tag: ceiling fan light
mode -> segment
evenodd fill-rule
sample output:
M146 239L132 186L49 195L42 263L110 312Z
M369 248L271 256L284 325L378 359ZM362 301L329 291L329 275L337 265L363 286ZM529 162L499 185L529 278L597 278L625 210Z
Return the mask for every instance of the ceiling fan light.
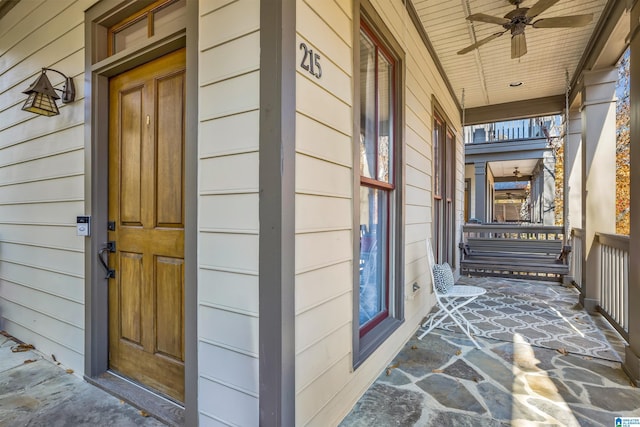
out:
M520 33L512 36L511 41L511 58L516 59L521 57L527 53L527 47L525 35L524 33Z

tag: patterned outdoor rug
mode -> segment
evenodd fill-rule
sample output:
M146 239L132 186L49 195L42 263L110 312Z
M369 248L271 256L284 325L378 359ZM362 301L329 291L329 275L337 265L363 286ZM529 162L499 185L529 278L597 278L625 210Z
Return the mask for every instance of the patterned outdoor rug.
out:
M527 281L496 278L471 278L463 277L456 284L480 286L487 289L487 293L459 310L477 330L477 336L503 341L514 342L514 335L519 334L529 345L614 361L621 361L618 353L614 351L602 332L594 323L593 319L578 303L578 291L573 288L566 288L557 283L547 282L532 283ZM448 318L438 328L459 332L459 328Z

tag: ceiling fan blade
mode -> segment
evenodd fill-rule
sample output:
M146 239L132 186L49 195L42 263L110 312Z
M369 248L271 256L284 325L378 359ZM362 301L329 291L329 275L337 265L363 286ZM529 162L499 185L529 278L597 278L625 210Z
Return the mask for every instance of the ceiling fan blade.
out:
M477 13L469 15L466 19L472 21L491 23L502 25L506 24L510 22L510 20L506 18L497 17L481 13Z
M525 34L521 33L512 36L511 43L511 58L516 59L521 57L527 53L527 48Z
M587 25L591 22L593 18L593 14L586 14L584 15L564 16L560 17L556 17L541 19L536 21L531 25L535 28L558 28L575 27L579 27Z
M499 33L495 33L490 36L479 41L457 52L458 55L462 55L467 53L487 43L504 34L504 32L497 32Z
M529 9L528 9L525 15L528 18L532 18L540 14L557 3L560 0L540 0Z

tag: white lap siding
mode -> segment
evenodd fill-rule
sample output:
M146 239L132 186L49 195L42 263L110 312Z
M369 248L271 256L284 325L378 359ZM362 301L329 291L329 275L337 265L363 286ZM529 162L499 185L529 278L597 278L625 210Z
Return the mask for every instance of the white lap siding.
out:
M352 111L353 99L351 78L354 74L352 45L354 37L353 6L350 0L297 0L297 49L302 42L321 56L322 77L318 79L297 65L296 175L296 425L330 426L337 425L415 331L421 319L434 304L427 277L425 239L432 234L432 97L436 99L452 120L460 120L457 108L401 1L372 0L375 8L397 41L405 50L404 126L403 130L405 175L403 188L405 224L404 306L406 322L355 371L352 362L352 322L358 321L353 311L353 241L358 238L359 224L353 224L353 173L353 122ZM462 189L463 178L462 141L458 141L457 184ZM462 192L458 190L456 204L460 212ZM416 282L422 290L414 294L412 287ZM453 123L459 135L460 122ZM298 63L303 54L298 51Z
M84 254L85 238L76 236L75 217L84 213L84 24L84 12L95 0L34 0L20 2L0 20L0 328L24 341L32 344L44 354L52 356L81 375L84 368ZM42 67L54 68L73 78L76 86L76 102L59 106L61 115L53 117L40 116L20 110L27 96L21 93L36 79ZM48 76L55 88L62 88L62 79L58 74L49 72Z
M234 425L251 426L258 425L258 231L258 174L260 19L259 0L220 1L201 0L199 14L199 139L198 300L198 370L199 374L198 397L200 426Z

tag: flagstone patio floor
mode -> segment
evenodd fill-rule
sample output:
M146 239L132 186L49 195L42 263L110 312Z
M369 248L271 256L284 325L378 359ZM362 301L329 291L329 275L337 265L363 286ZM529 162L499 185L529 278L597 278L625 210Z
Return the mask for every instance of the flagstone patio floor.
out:
M73 371L64 367L35 349L22 345L9 336L0 335L0 427L32 426L37 427L87 427L116 426L120 427L137 426L157 427L165 425L144 412L134 407L79 378Z
M487 299L475 301L466 314L478 330L476 337L482 348L477 350L468 338L446 322L421 340L412 337L341 423L341 427L434 426L614 426L616 417L640 417L640 389L634 387L621 368L625 343L601 316L586 315L577 302L577 290L556 284L485 278L463 278L460 282L487 287ZM158 426L162 424L146 414L84 381L35 350L12 352L18 343L9 337L0 335L0 426Z
M544 307L559 315L551 318L546 311L540 311L539 316L531 321L530 328L505 328L498 334L493 330L481 330L497 324L489 311L472 319L472 324L480 330L476 337L482 348L477 350L466 336L445 324L420 340L412 338L382 373L343 421L340 427L391 426L614 426L616 417L640 417L640 389L634 387L622 369L619 360L623 360L624 342L615 330L599 315L586 315L578 304L578 292L557 283L487 278L462 278L461 283L488 287L487 295L502 295L503 300L514 299L504 311L494 310L494 315L504 319L504 313L520 305L525 313ZM541 332L555 328L557 342L541 339ZM586 342L590 348L583 352L572 343ZM492 305L479 301L476 310ZM575 331L575 338L566 334L569 328ZM547 326L538 321L548 317ZM594 344L599 338L603 345ZM468 315L475 309L470 306ZM511 313L516 317L523 313Z

